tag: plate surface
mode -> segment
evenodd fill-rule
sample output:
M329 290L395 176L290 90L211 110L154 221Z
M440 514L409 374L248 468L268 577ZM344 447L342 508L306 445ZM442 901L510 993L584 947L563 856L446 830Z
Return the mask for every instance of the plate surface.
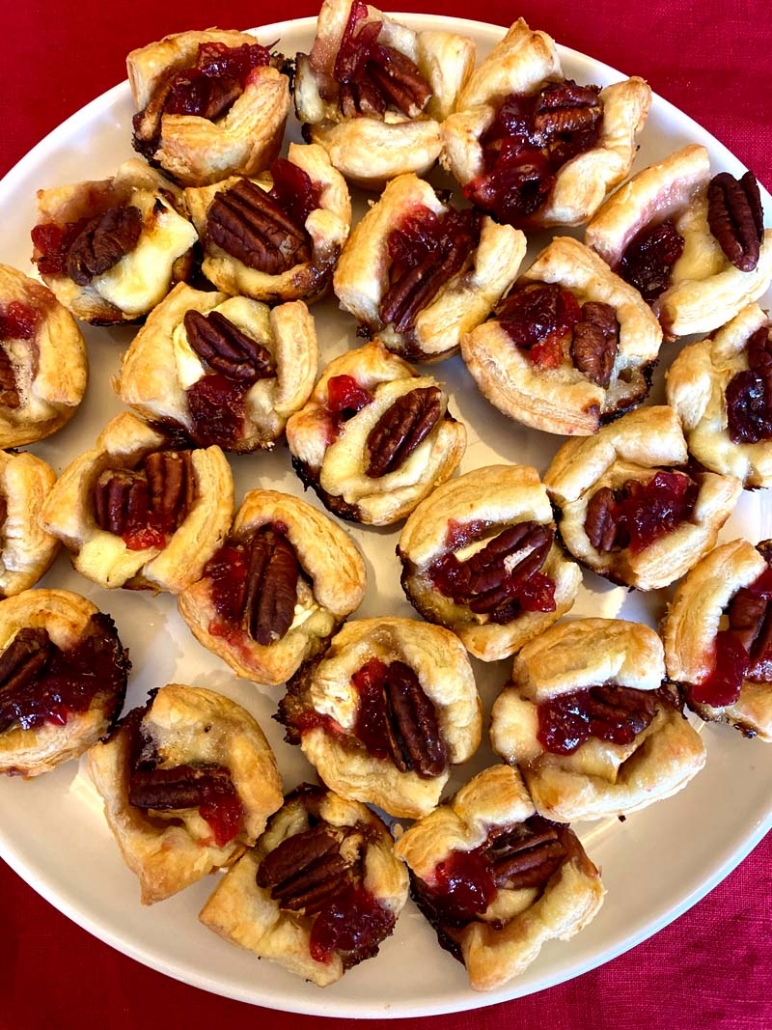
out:
M0 785L0 854L32 887L88 931L132 957L168 975L225 996L278 1009L335 1016L381 1017L437 1014L501 1002L557 984L613 958L654 933L699 900L744 857L772 825L772 749L724 727L702 727L709 754L707 768L679 795L627 818L575 826L593 860L602 870L609 895L597 919L570 943L550 942L525 974L500 991L482 995L470 991L463 968L437 946L432 930L410 902L378 957L350 971L340 983L323 991L220 940L195 918L215 883L211 878L152 908L140 906L138 883L124 865L102 815L100 801L75 762L30 782L6 778ZM141 703L149 689L173 681L213 688L239 701L257 717L276 752L287 790L314 774L298 750L286 745L272 716L282 691L240 681L191 637L169 596L102 590L76 574L63 554L40 585L76 590L113 615L133 661L128 707ZM126 82L94 101L58 128L23 159L0 184L0 261L29 271L29 232L35 221L35 190L109 175L130 156L132 100ZM479 394L458 357L431 369L451 390L453 413L467 424L469 438L461 472L496 462L533 464L542 474L562 439L523 429L497 413ZM31 448L59 471L90 446L105 423L122 409L110 386L133 330L86 328L92 381L80 413L60 434ZM400 530L349 529L366 556L370 588L357 616L414 615L401 592L394 549ZM715 169L742 172L742 166L719 142L671 105L655 97L636 163L635 170L692 141L707 146ZM631 618L655 626L665 610L667 591L644 595L612 586L589 573L573 614ZM233 458L237 503L248 489L268 486L302 496L284 446L272 454ZM744 494L721 539L744 535L755 542L772 536L772 509L765 491ZM313 307L324 362L357 344L354 321L328 300ZM397 15L417 30L440 27L473 36L482 57L504 33L503 27L434 16ZM310 47L316 20L304 19L255 29L262 43L279 40L276 48L287 54ZM560 48L565 76L604 85L624 76L576 52ZM507 678L511 662L473 662L486 712ZM485 748L451 780L448 793L495 759ZM678 348L671 344L658 371L652 399L662 400L662 369ZM772 200L764 193L767 224L772 220ZM292 125L289 135L299 142L298 126Z

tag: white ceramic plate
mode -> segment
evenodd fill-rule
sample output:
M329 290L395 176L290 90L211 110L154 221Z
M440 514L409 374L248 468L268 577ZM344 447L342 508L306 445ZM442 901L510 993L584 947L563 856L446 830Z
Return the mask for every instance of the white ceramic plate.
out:
M438 947L433 933L411 902L378 957L350 971L340 983L323 991L222 941L196 920L215 882L211 878L152 908L140 906L138 883L124 865L104 822L99 801L75 762L30 782L6 778L0 785L0 854L41 895L97 937L159 971L224 996L279 1009L336 1016L378 1017L438 1014L505 1001L557 984L607 961L658 931L716 885L772 827L772 749L724 727L703 728L710 759L705 770L680 794L626 819L576 826L593 861L601 867L609 895L597 919L570 943L550 942L529 970L502 990L481 996L468 988L464 968ZM298 750L283 743L280 727L271 719L281 692L237 680L224 665L193 640L169 596L103 591L76 574L62 555L42 584L81 592L114 616L133 663L128 705L140 704L149 689L173 681L211 687L236 699L257 716L277 753L287 790L314 774ZM28 270L36 189L110 175L130 155L132 102L125 82L94 101L48 136L0 184L0 261ZM500 461L533 464L543 473L561 439L522 429L499 414L481 398L458 357L433 369L453 393L453 413L467 424L470 442L460 471ZM121 409L109 385L133 331L86 328L92 380L81 412L61 434L32 448L59 470L92 443L105 422ZM414 615L401 593L394 549L400 530L351 529L368 558L369 590L359 616ZM701 142L710 150L715 168L738 173L742 166L723 146L679 111L657 97L642 136L638 168L689 142ZM589 575L573 615L623 616L655 624L663 612L667 594L633 594ZM269 486L301 495L284 446L274 454L234 458L237 500L250 488ZM748 536L753 542L772 536L772 508L764 490L744 496L722 537ZM325 360L356 344L354 321L329 301L313 308ZM505 31L500 27L434 16L401 15L414 28L451 28L474 37L483 56ZM316 23L306 19L260 28L259 39L289 54L309 48ZM566 76L603 85L623 76L573 51L561 49ZM474 663L486 711L507 677L510 662ZM450 782L452 790L494 759L485 749ZM768 224L772 205L766 195Z

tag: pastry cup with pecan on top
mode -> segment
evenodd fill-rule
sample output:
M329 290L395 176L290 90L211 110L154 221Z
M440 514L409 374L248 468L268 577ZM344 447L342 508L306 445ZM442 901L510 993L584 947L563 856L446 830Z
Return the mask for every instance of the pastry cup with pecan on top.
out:
M302 784L287 796L284 806L272 817L260 839L223 878L199 915L202 923L228 941L275 963L322 988L338 981L352 967L376 955L382 943L391 933L407 899L408 879L404 867L394 856L392 839L385 824L363 804L344 799L323 787Z
M600 909L605 894L600 875L571 829L538 816L517 770L501 765L483 770L465 785L452 799L412 825L395 844L395 852L411 870L411 893L436 932L440 945L465 965L472 989L480 991L496 989L526 970L549 939L568 940L590 923Z
M125 412L109 422L96 441L96 447L75 459L65 470L42 505L39 523L72 550L75 569L104 588L147 588L177 593L199 577L204 566L226 537L233 511L233 479L226 457L218 446L190 449L189 440L183 443Z
M139 879L143 905L162 901L215 870L231 865L262 834L268 817L281 806L283 798L277 761L257 721L242 706L209 689L170 683L152 692L147 704L128 713L107 740L93 747L88 754L88 771L103 801L106 820L128 867Z

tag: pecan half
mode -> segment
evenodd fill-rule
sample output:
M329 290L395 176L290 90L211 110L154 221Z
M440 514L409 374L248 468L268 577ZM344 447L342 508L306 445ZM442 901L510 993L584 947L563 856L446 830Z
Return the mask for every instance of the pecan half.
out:
M349 840L346 857L341 852L341 845L357 831L348 827L337 827L321 822L284 840L261 861L255 878L259 887L270 890L271 896L282 908L308 915L319 912L332 900L360 880L362 875L361 863L364 846L363 838L352 848Z
M492 841L485 849L484 854L490 864L494 884L501 889L514 890L543 887L562 863L567 853L557 828L539 817L533 817L524 823L495 835Z
M609 487L602 487L592 495L588 502L584 526L585 531L593 548L600 553L606 553L618 546L617 541L619 527L617 520L616 510L617 506L614 493Z
M414 389L397 399L383 414L369 433L366 443L368 458L366 473L370 478L379 478L400 468L421 443L441 417L441 391L437 386Z
M19 630L11 642L0 655L0 694L9 695L31 683L48 661L53 649L48 633L45 629L25 628Z
M169 768L155 766L133 769L129 779L129 802L136 807L145 809L174 810L198 807L210 799L213 794L224 794L232 791L233 787L229 771L225 767L210 763L197 765L184 764Z
M582 705L588 715L592 734L608 740L604 732L622 725L626 727L630 735L634 736L643 731L653 720L657 707L657 695L651 691L643 691L622 686L602 686L591 687Z
M97 478L92 489L95 521L100 528L119 536L144 528L152 523L153 528L164 534L174 532L187 516L196 498L196 480L190 451L159 451L148 454L137 469L104 469Z
M130 205L114 207L88 221L70 247L66 259L66 273L77 285L86 286L95 277L103 274L119 262L120 258L134 250L141 234L143 222L142 215L138 208Z
M619 343L619 325L615 310L611 305L599 302L587 302L581 308L581 319L574 327L570 351L575 368L597 385L604 389L609 386Z
M757 594L748 589L740 589L733 598L727 613L730 630L740 641L748 654L748 665L744 678L757 682L772 682L772 600L763 594Z
M538 145L545 145L564 134L584 131L594 132L598 126L603 114L602 102L599 97L600 87L579 85L572 80L566 80L562 82L549 84L540 92L533 118L533 141Z
M0 405L13 409L20 407L21 400L18 389L15 370L8 354L4 347L0 346Z
M300 575L300 566L294 549L285 536L269 527L253 534L249 546L249 554L247 570L247 582L243 605L243 627L259 645L267 646L283 638L292 624L297 597L297 588Z
M214 371L221 373L230 379L250 384L260 379L268 378L277 374L271 353L266 347L245 333L219 312L213 311L207 316L195 310L188 310L184 317L184 325L189 344L196 354Z
M749 170L738 181L728 172L719 173L710 182L708 188L708 224L711 232L721 247L728 260L741 271L749 272L755 269L758 262L763 231L763 216L759 188L754 175Z

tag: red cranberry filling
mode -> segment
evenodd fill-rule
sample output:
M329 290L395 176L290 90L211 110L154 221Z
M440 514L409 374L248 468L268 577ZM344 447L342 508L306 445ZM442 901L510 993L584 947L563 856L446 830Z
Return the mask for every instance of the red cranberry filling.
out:
M620 489L601 488L589 501L585 529L593 546L602 553L627 548L635 555L690 519L699 493L699 487L686 473L660 470L649 481L627 480Z
M380 944L391 932L395 922L394 914L382 905L373 894L361 885L352 885L336 896L317 916L311 929L310 942L310 952L313 959L322 962L328 962L336 951L345 954L345 964L353 965L377 953Z
M169 82L167 96L162 109L169 114L201 116L213 120L223 116L242 93L249 73L256 67L269 65L271 58L269 49L258 44L230 47L218 42L210 42L199 45L195 63L191 67L176 73Z
M514 289L497 309L495 317L520 351L526 355L533 365L544 368L557 368L566 358L574 327L582 320L582 310L578 301L572 293L559 285L536 282Z
M349 375L340 375L329 378L327 385L327 408L333 417L336 429L338 431L342 423L350 419L375 399L373 394L368 390L360 385L355 378Z
M746 349L748 369L735 374L727 385L726 395L727 422L730 438L733 443L755 443L772 438L772 343L769 326L762 326L749 337Z
M661 223L643 228L628 245L616 271L621 278L636 288L647 302L653 302L671 285L673 267L683 253L684 239L677 231L672 220L668 219Z
M14 300L7 305L0 305L0 341L11 340L33 340L36 334L41 320L40 314L33 308L22 302Z
M216 445L224 449L233 448L243 435L245 416L245 397L251 385L243 382L239 383L220 373L213 373L202 376L186 392L191 422L191 437L201 447Z
M556 696L538 705L538 724L537 739L548 752L561 755L570 755L591 737L620 745L630 744L651 722L655 715L657 693L619 686L595 686L590 688Z

